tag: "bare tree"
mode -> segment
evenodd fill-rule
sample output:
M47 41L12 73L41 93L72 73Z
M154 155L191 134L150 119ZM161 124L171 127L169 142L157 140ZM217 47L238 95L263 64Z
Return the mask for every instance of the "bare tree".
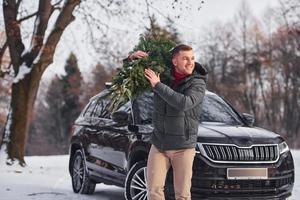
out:
M27 10L25 4L22 0L3 0L3 11L5 31L7 38L1 47L0 56L0 61L8 48L11 61L8 72L1 72L1 77L6 73L10 72L14 78L11 89L12 90L10 107L4 131L1 147L1 151L7 152L7 163L12 165L16 159L20 165L25 165L24 156L24 152L29 122L41 78L44 72L53 61L53 57L58 43L61 39L63 33L71 22L75 19L74 15L82 17L85 21L85 25L88 29L89 39L92 44L98 44L95 48L101 51L105 50L111 57L105 57L109 59L119 56L120 51L107 39L110 32L108 28L119 29L118 27L114 27L109 23L112 16L132 12L128 9L121 8L125 1L123 0L109 0L101 1L93 0L89 1L83 0L39 0L37 5L36 1ZM23 30L28 26L21 26L26 22L34 24L28 32ZM182 4L177 1L172 1L175 7ZM30 37L29 45L26 45L25 37ZM181 15L178 11L177 17ZM79 9L74 9L79 5ZM53 25L50 21L54 21Z
M8 162L12 163L16 158L21 165L25 165L24 154L26 138L30 116L33 109L34 102L42 75L45 70L53 61L53 56L57 45L65 29L75 18L72 13L75 8L80 2L80 0L68 0L64 2L61 0L51 4L51 0L40 0L37 11L20 19L17 18L21 1L8 0L3 2L3 10L5 29L7 36L7 48L9 49L12 68L15 73L15 77L12 86L12 91L10 108L8 118L5 129L3 142L1 146L7 152L8 158ZM24 41L22 39L20 23L25 20L35 16L35 24L33 28L33 32L29 48L25 49ZM59 13L54 25L48 36L45 35L50 18L56 9Z
M237 17L238 21L237 32L237 38L241 39L240 40L240 48L236 50L240 51L241 59L242 60L240 60L243 71L241 75L243 78L244 89L243 100L244 105L247 110L251 110L251 112L255 114L255 107L253 103L254 100L253 93L251 93L251 87L253 87L252 83L251 85L252 80L250 76L249 69L249 65L251 57L250 56L252 52L251 53L251 48L249 42L249 31L253 18L249 4L244 0L243 0L240 6L240 8L236 17Z
M273 16L277 27L268 27L264 29L260 21L250 16L249 11L244 5L239 13L239 23L231 28L230 24L220 24L211 31L204 34L208 36L202 44L204 47L206 61L210 70L209 83L209 87L223 95L239 109L245 111L249 111L253 113L257 120L257 124L266 128L273 130L285 137L292 147L299 148L300 110L300 70L299 66L300 62L299 52L300 46L300 26L299 22L300 0L287 1L282 0L279 8L273 9Z

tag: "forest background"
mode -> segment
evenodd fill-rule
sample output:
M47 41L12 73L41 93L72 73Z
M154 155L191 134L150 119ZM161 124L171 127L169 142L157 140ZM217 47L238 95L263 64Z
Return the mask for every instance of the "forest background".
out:
M247 2L242 0L232 19L212 22L205 27L183 23L191 19L188 13L201 12L210 1L192 1L187 5L179 1L169 1L168 12L150 0L129 2L121 0L113 1L76 1L48 0L31 3L25 0L14 1L4 0L2 4L0 27L0 65L0 142L12 146L13 137L23 138L17 150L11 152L11 157L21 160L26 155L48 155L68 153L68 147L72 124L90 98L105 88L104 83L111 80L117 68L122 66L122 60L137 43L140 34L147 34L156 37L171 37L179 43L190 43L194 48L198 60L209 69L208 90L215 92L225 98L241 113L252 113L255 117L255 125L271 130L283 136L291 148L300 148L300 0L279 0L277 5L266 8L261 16L257 16ZM8 7L15 8L15 27L8 11ZM18 112L12 112L16 107L25 108L22 115L13 116ZM67 31L58 37L56 26ZM67 44L78 49L72 52L67 46L59 47ZM20 88L25 88L29 95L22 94ZM65 23L59 24L60 17L65 17ZM47 30L47 25L55 27L51 30ZM48 45L55 40L52 49ZM61 55L67 55L67 59L63 60ZM89 58L92 62L81 61ZM21 117L25 118L22 126ZM48 11L48 19L44 17ZM197 34L189 34L197 31Z

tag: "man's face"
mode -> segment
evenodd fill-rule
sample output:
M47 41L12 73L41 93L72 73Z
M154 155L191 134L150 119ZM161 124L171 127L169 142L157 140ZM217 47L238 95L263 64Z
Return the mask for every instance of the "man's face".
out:
M193 50L189 50L187 51L181 51L172 58L172 62L175 67L175 70L179 73L186 75L188 75L192 74L193 71L195 66L194 55L194 54Z

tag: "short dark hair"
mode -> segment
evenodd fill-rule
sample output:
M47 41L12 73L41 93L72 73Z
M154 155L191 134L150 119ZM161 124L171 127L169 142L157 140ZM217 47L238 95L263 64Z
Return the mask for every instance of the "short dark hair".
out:
M189 51L194 49L190 46L184 44L180 44L174 47L174 48L170 50L171 52L172 58L176 55L181 51Z

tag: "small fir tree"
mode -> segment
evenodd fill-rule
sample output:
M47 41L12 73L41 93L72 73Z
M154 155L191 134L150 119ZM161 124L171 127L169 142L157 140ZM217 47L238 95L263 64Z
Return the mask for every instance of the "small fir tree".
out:
M133 50L134 51L140 50L148 53L149 56L141 59L124 62L123 67L119 69L117 75L113 78L112 85L110 89L110 94L112 101L110 108L112 111L116 110L119 106L123 104L129 100L134 98L144 92L151 89L151 85L144 75L144 69L149 68L159 74L162 82L168 83L171 78L171 72L170 74L172 64L171 61L171 50L175 47L175 43L169 39L161 38L141 37L139 43Z

